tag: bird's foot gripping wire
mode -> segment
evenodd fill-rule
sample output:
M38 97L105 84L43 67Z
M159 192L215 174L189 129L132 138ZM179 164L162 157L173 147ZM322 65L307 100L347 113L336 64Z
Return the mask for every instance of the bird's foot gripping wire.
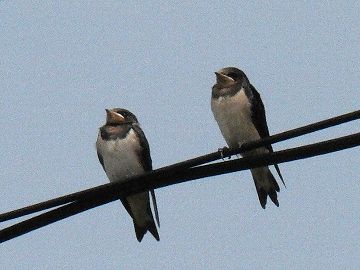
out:
M231 159L231 155L229 155L230 148L229 150L229 148L225 146L226 147L220 148L218 148L218 153L219 151L222 160L224 160L224 158L228 157L228 159Z

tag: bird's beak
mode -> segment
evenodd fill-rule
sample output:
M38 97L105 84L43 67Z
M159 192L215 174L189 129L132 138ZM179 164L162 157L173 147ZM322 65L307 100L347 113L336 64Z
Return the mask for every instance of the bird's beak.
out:
M217 84L222 87L228 87L232 85L235 81L230 77L218 72L215 72Z
M125 121L125 118L120 114L116 112L109 109L105 109L107 114L107 120L106 118L107 123L119 124Z

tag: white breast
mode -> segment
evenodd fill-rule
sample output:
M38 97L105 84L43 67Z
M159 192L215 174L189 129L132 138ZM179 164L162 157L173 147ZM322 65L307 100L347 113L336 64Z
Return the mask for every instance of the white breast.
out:
M104 141L99 134L96 146L98 151L102 155L106 173L110 181L121 181L128 177L140 174L144 172L144 170L138 160L138 157L136 151L140 151L140 146L137 142L136 133L131 129L126 139L120 140L121 139L106 141Z
M245 94L243 89L233 96L229 96L221 97L216 99L212 99L211 104L212 111L221 131L222 134L227 143L230 148L236 148L240 146L245 142L253 140L259 139L260 137L255 127L252 122L251 115L251 105L249 100Z
M102 155L106 174L111 182L124 181L126 178L144 173L144 170L138 160L137 151L140 151L140 146L138 143L136 133L131 129L126 139L120 140L120 139L108 141L103 140L99 133L96 145L98 152ZM149 222L153 222L152 216L148 213L149 195L147 191L139 194L131 195L126 198L138 226L146 226Z

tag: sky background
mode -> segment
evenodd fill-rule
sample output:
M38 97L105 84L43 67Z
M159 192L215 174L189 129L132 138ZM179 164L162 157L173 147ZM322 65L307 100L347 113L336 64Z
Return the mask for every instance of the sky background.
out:
M109 182L98 161L94 145L99 127L105 120L105 108L124 107L136 114L150 144L154 169L213 151L225 145L210 108L211 88L215 81L214 71L227 66L241 67L261 94L267 110L268 126L272 134L359 109L360 93L360 3L356 1L327 1L314 3L275 1L254 1L250 4L237 1L180 1L176 3L155 1L151 3L115 1L0 1L0 125L2 130L0 164L0 213ZM280 165L287 187L281 187L279 209L269 202L265 211L260 206L250 172L244 171L168 187L156 191L161 223L159 243L148 233L141 243L137 242L131 219L118 201L85 212L9 241L0 245L0 269L305 269L358 269L360 249L360 168L359 163L360 147L344 151ZM358 132L360 126L358 121L274 145L275 151ZM0 224L0 228L10 225L12 221Z

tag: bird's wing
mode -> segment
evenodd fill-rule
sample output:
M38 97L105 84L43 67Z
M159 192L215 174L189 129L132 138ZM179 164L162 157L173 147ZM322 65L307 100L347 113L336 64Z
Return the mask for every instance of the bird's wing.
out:
M129 203L127 199L125 198L121 198L123 199L120 199L124 207L130 216L134 219L134 217Z
M144 133L141 128L137 125L134 124L132 128L139 137L140 141L140 149L141 149L139 153L140 161L145 171L147 172L152 170L152 162L150 154L150 148L147 140Z
M140 160L142 164L145 171L147 172L152 170L152 161L150 153L150 149L149 144L144 133L140 127L139 125L133 125L133 128L135 132L136 132L140 139L140 146L141 151L139 154ZM160 226L159 216L158 211L156 199L155 192L154 190L150 190L151 195L152 199L155 216L158 226Z
M104 161L102 155L100 154L98 150L97 149L97 154L99 161L101 164L105 172Z
M261 138L267 137L269 136L269 132L266 120L265 110L264 105L261 99L260 95L255 88L251 85L250 85L252 92L251 102L252 106L251 107L251 116L254 124ZM272 152L272 148L270 144L269 146L265 146L270 152Z
M267 124L264 105L261 99L260 95L253 85L250 84L251 89L252 91L251 110L251 115L253 123L259 134L261 138L264 138L269 136L269 130ZM285 187L285 184L278 165L274 163L274 166L281 180ZM268 146L264 146L269 150L270 153L274 151L271 145L266 145Z

